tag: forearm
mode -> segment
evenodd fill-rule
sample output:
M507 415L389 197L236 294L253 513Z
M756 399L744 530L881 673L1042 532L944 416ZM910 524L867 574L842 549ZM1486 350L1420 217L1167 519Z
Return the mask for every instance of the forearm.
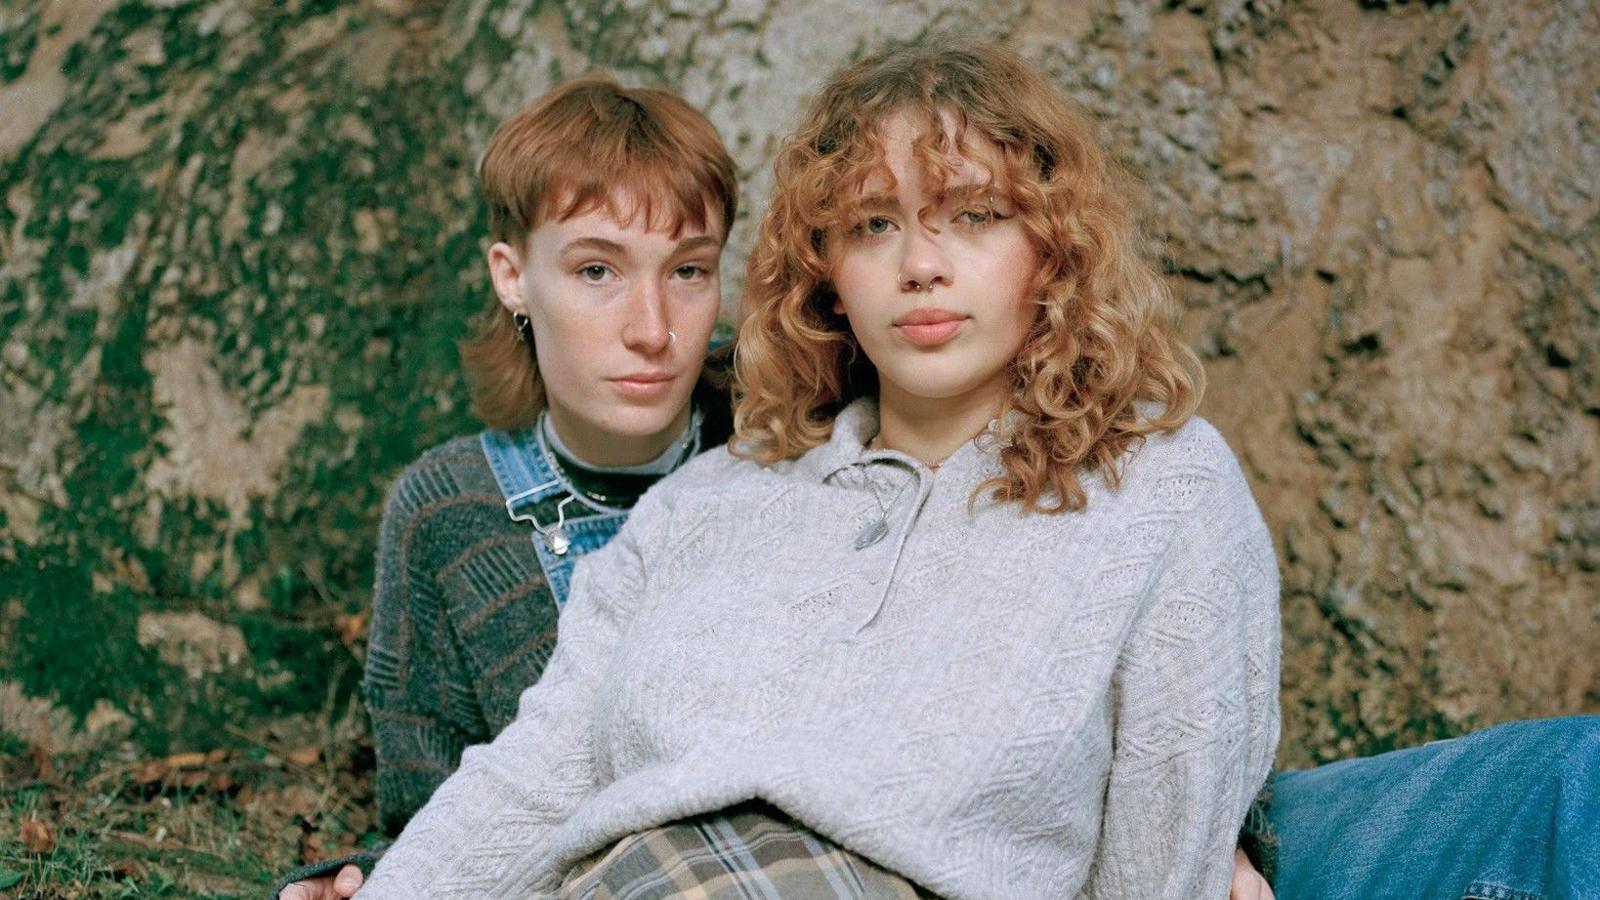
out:
M387 835L396 836L458 766L464 749L471 744L487 739L486 734L475 741L463 731L440 717L437 710L422 709L404 697L397 698L385 691L368 689L367 701L372 723L377 770L375 780L379 828Z
M582 648L566 655L564 647L557 652L545 679L525 693L519 717L491 743L467 748L458 769L411 820L373 874L366 889L377 897L478 897L492 895L508 875L507 859L515 859L519 866L545 857L548 837L597 788L597 775L592 762L591 669Z
M1220 472L1221 487L1199 501L1174 540L1163 571L1130 634L1112 687L1115 712L1114 752L1091 895L1108 897L1226 897L1241 827L1267 777L1278 739L1278 583L1273 545L1236 469Z
M411 821L372 876L368 888L376 896L482 897L495 894L499 888L522 893L556 875L541 868L550 860L549 843L555 830L601 785L595 760L594 725L600 687L638 591L642 568L631 539L632 520L615 541L588 557L577 571L568 603L561 615L557 648L541 680L521 694L517 718L490 743L467 748L456 773L446 780ZM649 522L646 502L633 515Z
M1177 757L1158 761L1127 761L1108 786L1101 838L1088 891L1090 897L1192 898L1225 897L1232 877L1236 837L1252 792L1243 786L1249 779L1249 759L1240 742L1220 741Z
M479 673L468 663L450 614L463 599L442 589L435 575L446 561L434 548L442 546L424 517L392 498L381 529L371 628L362 685L363 698L371 720L377 772L375 782L380 828L387 835L396 835L458 765L464 748L492 737L473 688Z

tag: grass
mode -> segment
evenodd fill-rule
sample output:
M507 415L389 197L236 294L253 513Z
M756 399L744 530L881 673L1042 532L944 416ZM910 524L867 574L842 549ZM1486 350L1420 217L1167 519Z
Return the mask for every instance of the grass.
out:
M226 728L215 750L143 760L127 745L79 758L18 751L14 745L0 749L0 898L264 897L278 877L300 863L351 852L378 838L372 831L371 746L353 715L331 728L308 721L283 721L257 727L250 733ZM324 740L306 741L319 730Z

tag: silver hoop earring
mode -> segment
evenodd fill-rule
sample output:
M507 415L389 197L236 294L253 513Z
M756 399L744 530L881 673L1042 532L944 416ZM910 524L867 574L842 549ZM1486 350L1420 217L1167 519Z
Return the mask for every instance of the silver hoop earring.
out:
M516 328L518 340L527 345L532 346L533 342L533 334L531 326L531 321L525 314L517 313L513 315L514 326Z
M669 330L669 346L675 344L676 338L675 332Z

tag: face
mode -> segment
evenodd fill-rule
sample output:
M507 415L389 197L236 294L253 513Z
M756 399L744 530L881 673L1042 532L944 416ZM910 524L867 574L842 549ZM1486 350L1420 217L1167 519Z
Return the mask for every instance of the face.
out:
M931 400L970 404L993 399L996 407L1009 390L1008 369L1024 343L1037 311L1028 290L1037 268L1037 255L1011 204L1000 191L988 189L988 171L972 159L962 160L940 196L922 181L911 146L922 130L902 115L886 121L883 132L887 167L895 183L875 174L861 187L859 212L828 240L833 285L839 298L834 310L845 315L859 344L879 372L880 402ZM981 152L982 139L971 139L969 153Z
M500 242L489 249L490 273L503 306L530 319L551 422L564 443L588 463L611 465L645 462L662 452L688 423L690 395L699 375L720 304L719 269L723 227L714 213L703 230L686 224L678 234L651 229L640 214L624 225L602 208L560 221L545 221L531 233L522 251Z

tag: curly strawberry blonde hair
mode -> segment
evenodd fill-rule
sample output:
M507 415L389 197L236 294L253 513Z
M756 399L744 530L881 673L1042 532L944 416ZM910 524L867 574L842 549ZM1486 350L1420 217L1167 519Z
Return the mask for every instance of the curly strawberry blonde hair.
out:
M991 163L991 189L1009 199L1037 252L1040 266L1031 290L1039 311L1011 370L1011 391L1000 412L999 450L1005 473L978 486L1000 501L1017 500L1035 512L1080 510L1087 502L1081 474L1097 470L1113 488L1120 483L1120 459L1152 433L1175 430L1194 414L1205 380L1199 361L1174 333L1174 301L1160 274L1138 253L1127 176L1098 145L1089 119L1016 55L993 45L943 44L895 48L845 68L827 83L776 157L774 194L752 251L736 354L736 452L766 463L796 457L829 439L836 412L856 397L876 392L876 373L834 306L827 238L841 229L865 180L884 169L883 125L898 114L926 124L914 147L927 184L942 185L965 148ZM1135 410L1135 401L1155 401L1160 412Z

